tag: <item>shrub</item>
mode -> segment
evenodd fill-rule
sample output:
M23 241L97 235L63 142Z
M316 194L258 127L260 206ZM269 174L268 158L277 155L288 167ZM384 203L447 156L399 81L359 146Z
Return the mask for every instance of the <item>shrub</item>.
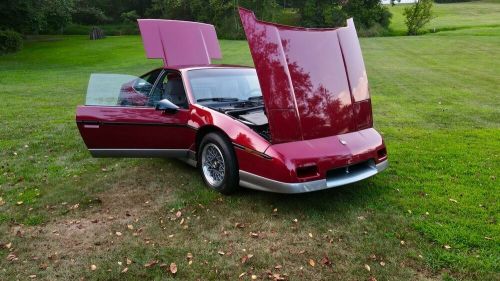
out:
M432 12L433 0L420 0L410 6L406 7L403 12L403 14L405 17L405 23L408 29L408 35L417 35L420 30L433 18Z
M22 48L23 40L21 34L18 33L12 30L0 30L0 54L3 54L15 52L21 49Z
M134 10L131 11L122 13L120 17L124 23L135 23L138 18L140 17L136 11Z

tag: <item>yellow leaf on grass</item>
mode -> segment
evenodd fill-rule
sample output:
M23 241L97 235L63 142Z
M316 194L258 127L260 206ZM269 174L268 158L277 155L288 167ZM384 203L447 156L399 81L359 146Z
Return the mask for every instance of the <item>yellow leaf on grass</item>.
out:
M177 272L177 265L175 263L171 263L170 266L170 271L173 275L174 274Z
M309 265L313 267L315 267L315 261L313 259L309 259Z

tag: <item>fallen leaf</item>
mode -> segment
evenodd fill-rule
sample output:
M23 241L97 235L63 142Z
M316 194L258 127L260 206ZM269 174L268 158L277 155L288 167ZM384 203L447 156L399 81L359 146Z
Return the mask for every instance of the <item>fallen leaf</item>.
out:
M401 245L405 245L405 241L403 240L401 240L400 243Z
M189 260L188 265L190 265L194 262L192 260Z
M295 223L298 223L298 219L293 219L294 224Z
M97 266L93 264L90 266L91 271L95 271L97 268Z
M222 256L225 255L225 252L224 252L220 250L219 249L218 254Z
M10 253L6 258L7 260L13 262L11 261L16 261L18 260L17 256L13 253Z
M37 278L37 275L29 275L30 280L31 279L33 279Z
M313 267L315 267L315 261L313 259L309 259L309 265Z
M327 256L324 256L320 261L320 263L326 266L330 266L331 264L331 262Z
M172 274L176 274L177 272L177 265L175 263L171 263L170 266L170 271Z
M120 232L116 232L114 233L118 236L122 236L122 233Z
M128 257L126 260L126 264L128 265L132 264L132 259L131 261Z
M244 228L245 226L245 224L241 223L236 223L235 226L237 228Z
M370 276L372 277L369 277L368 281L377 281L377 280L374 276Z
M282 265L278 265L280 264L277 265L273 268L277 269L281 269L282 267Z
M454 199L451 198L448 200L454 203L458 203L458 201Z
M485 236L484 238L487 240L492 240L492 238L490 237Z
M240 278L246 275L248 273L244 272L240 274L239 277Z
M191 253L187 253L186 257L188 260L192 260L193 258L193 254Z
M252 275L251 278L252 280L256 280L257 278L257 276L256 275Z
M258 238L259 236L259 234L254 232L250 232L250 236L253 238Z
M182 214L181 211L177 211L175 215L177 218L181 217Z
M276 207L273 211L273 212L277 212L278 210Z
M128 271L128 267L126 267L120 272L125 273Z
M363 216L358 216L357 219L360 220L365 220L365 217Z
M385 262L381 261L380 264L383 268L385 266Z
M249 259L253 257L253 255L251 254L247 254L249 255L246 255L241 258L241 262L242 264L246 263Z
M307 235L311 238L313 238L313 234L311 233L310 233Z
M425 216L426 214L427 216L431 214L429 212L425 212Z
M132 225L127 225L127 227L129 230L133 230L134 228L134 226Z
M451 246L447 245L444 245L444 248L447 250L451 249Z
M1 196L0 198L0 206L4 205L5 203L5 202Z
M23 201L19 201L15 203L17 204L15 205L19 205L18 206L23 204Z
M118 265L120 265L121 267L122 263L120 260L118 263L117 261Z
M275 273L276 274L272 274L272 276L273 280L278 281L282 281L286 279L279 274Z
M147 263L143 265L145 266L143 267L149 268L153 267L160 262L157 260L152 260Z
M182 218L179 224L182 225L184 222L184 218Z
M371 270L370 266L366 264L365 263L364 267L366 270L370 272Z

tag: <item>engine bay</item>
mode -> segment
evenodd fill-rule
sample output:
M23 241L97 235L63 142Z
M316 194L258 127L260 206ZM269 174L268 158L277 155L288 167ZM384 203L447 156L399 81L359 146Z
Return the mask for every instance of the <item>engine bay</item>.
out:
M260 102L250 101L252 102L236 103L212 104L209 107L232 117L236 119L249 127L256 132L261 136L268 141L272 140L270 135L268 119L263 104Z

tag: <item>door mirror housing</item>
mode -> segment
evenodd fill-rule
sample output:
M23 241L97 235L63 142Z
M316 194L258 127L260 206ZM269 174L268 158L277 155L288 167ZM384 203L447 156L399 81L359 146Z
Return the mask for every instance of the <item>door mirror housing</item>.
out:
M179 106L176 105L167 99L163 99L158 102L157 103L155 107L156 110L160 110L165 112L166 113L175 113L179 110Z

